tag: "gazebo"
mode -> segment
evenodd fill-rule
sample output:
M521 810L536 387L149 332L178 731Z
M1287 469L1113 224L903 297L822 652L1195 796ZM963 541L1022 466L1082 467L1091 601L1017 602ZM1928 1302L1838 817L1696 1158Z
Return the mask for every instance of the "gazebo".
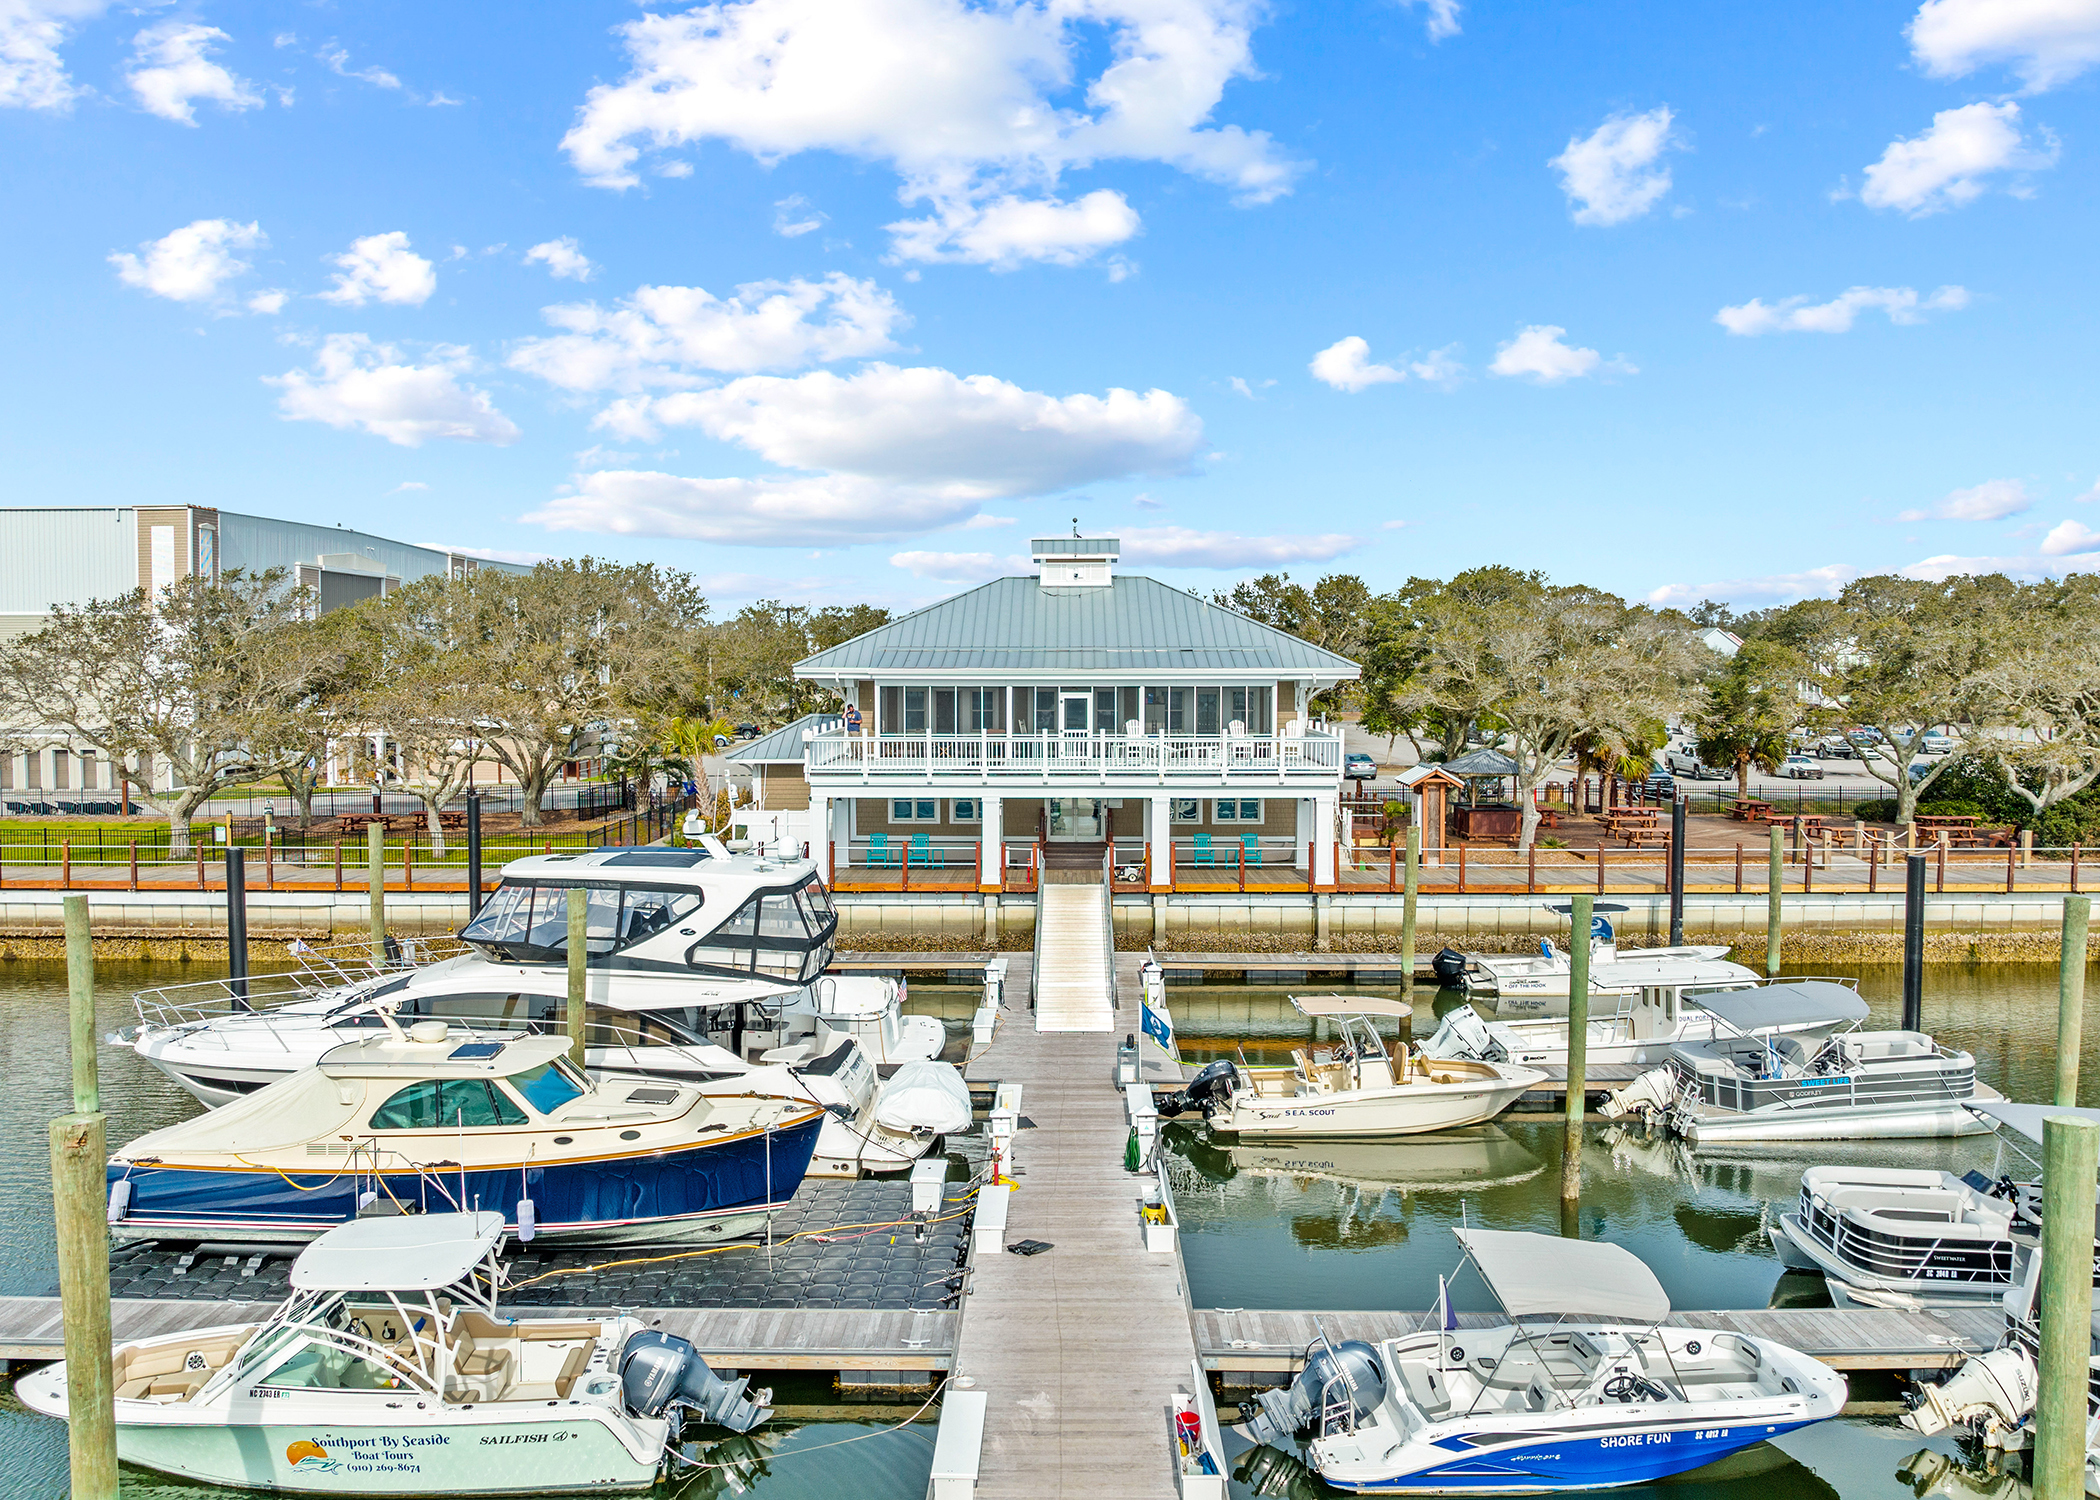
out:
M1465 800L1453 809L1454 831L1459 839L1516 840L1521 836L1522 814L1514 799L1483 801L1478 800L1476 783L1508 780L1513 788L1519 768L1513 757L1490 747L1482 747L1442 763L1440 770L1464 783Z
M1421 831L1421 857L1425 865L1440 865L1447 838L1447 806L1450 793L1464 789L1465 782L1437 764L1418 764L1400 773L1396 779L1409 799L1411 820Z

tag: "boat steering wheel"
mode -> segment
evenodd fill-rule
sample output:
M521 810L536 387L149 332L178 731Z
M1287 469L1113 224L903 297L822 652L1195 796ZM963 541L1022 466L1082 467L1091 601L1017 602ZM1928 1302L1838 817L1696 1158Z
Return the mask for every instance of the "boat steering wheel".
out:
M1622 1374L1613 1377L1603 1385L1602 1393L1605 1398L1625 1403L1645 1399L1656 1400L1665 1399L1666 1394L1643 1378L1628 1374Z

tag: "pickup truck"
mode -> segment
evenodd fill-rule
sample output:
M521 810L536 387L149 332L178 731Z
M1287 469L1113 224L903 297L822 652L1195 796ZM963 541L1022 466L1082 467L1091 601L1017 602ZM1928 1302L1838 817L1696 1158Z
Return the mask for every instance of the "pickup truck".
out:
M1724 779L1728 773L1724 770L1706 766L1699 759L1694 746L1686 744L1669 749L1665 755L1665 767L1670 773L1696 779Z

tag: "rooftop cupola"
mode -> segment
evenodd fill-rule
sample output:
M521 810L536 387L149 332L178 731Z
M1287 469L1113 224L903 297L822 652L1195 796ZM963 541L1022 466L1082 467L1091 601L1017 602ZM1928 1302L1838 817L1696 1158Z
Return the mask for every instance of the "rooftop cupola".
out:
M1120 541L1115 538L1088 538L1075 535L1070 537L1036 538L1031 541L1032 558L1040 567L1040 586L1045 590L1104 587L1112 586L1112 566L1120 555Z

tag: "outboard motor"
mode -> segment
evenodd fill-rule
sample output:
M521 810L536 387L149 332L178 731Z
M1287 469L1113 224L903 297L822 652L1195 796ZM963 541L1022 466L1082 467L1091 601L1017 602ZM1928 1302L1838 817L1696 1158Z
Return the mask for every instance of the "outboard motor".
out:
M1432 958L1431 967L1441 986L1448 988L1461 988L1468 959L1467 954L1446 945Z
M1942 1384L1916 1384L1906 1398L1908 1409L1899 1419L1903 1425L1927 1437L1957 1425L1965 1425L1982 1437L1986 1447L2005 1449L2023 1447L2020 1430L2035 1408L2039 1377L2034 1362L2025 1350L2014 1345L1972 1358Z
M1232 1061L1220 1059L1204 1066L1182 1090L1154 1093L1154 1108L1162 1116L1173 1116L1199 1109L1207 1115L1218 1105L1230 1099L1233 1090L1235 1071Z
M1445 1016L1437 1032L1422 1048L1424 1055L1435 1057L1469 1058L1482 1061L1503 1062L1508 1060L1506 1051L1470 1005L1459 1005Z
M618 1360L623 1394L630 1411L651 1418L669 1415L676 1430L685 1412L697 1413L701 1420L743 1434L770 1416L771 1392L765 1389L746 1396L747 1376L729 1382L716 1375L689 1341L654 1329L637 1332L625 1342Z
M1279 1448L1294 1447L1295 1434L1346 1404L1350 1426L1369 1417L1386 1395L1385 1380L1375 1347L1362 1341L1353 1340L1334 1345L1319 1343L1309 1352L1306 1367L1289 1387L1265 1391L1257 1397L1258 1410L1246 1420L1247 1430L1256 1442ZM1323 1414L1323 1401L1336 1404Z

